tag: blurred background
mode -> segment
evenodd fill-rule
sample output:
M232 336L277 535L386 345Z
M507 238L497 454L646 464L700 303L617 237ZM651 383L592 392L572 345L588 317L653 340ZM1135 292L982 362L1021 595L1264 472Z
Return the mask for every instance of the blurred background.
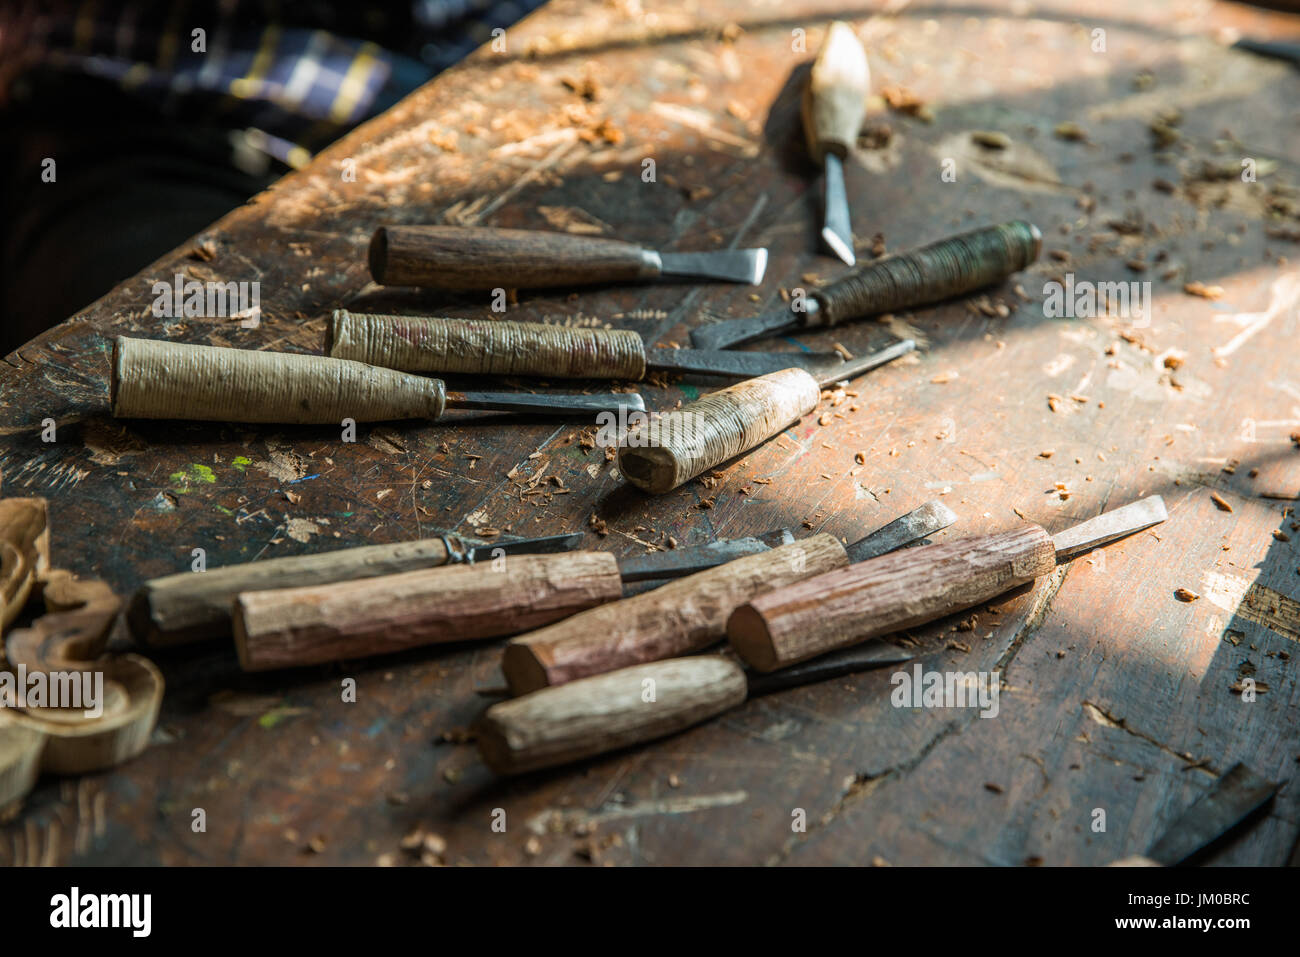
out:
M0 328L0 356L75 313L266 186L359 123L381 112L543 3L539 0L397 0L381 4L311 0L72 0L0 1L0 207L5 215L0 257L0 295L6 306ZM40 188L53 175L59 189Z

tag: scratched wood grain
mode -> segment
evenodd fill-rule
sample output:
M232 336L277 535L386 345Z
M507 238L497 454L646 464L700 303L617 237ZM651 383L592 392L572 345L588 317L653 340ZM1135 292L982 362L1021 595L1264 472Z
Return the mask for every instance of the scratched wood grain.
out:
M446 863L1102 863L1140 851L1234 760L1289 783L1297 765L1297 655L1300 537L1285 510L1300 493L1300 379L1293 370L1300 274L1294 264L1300 78L1289 67L1223 49L1219 30L1300 37L1295 19L1220 5L1057 3L975 20L965 6L790 3L707 0L690 13L648 0L639 9L558 0L508 33L507 53L480 52L76 316L8 357L0 375L0 462L5 492L51 499L55 561L129 591L144 578L187 569L201 547L210 565L448 532L531 535L586 528L589 545L627 553L794 525L851 539L938 494L962 517L941 539L1035 520L1053 531L1145 493L1165 494L1172 520L985 607L908 635L926 670L1002 671L999 713L892 707L889 670L757 699L711 723L648 747L505 783L481 766L462 732L490 701L475 690L498 682L492 651L463 645L276 675L241 675L231 649L215 645L161 658L169 688L155 746L130 766L78 782L45 781L0 836L0 862L415 863L401 839L422 827L444 838ZM831 16L853 19L868 50L876 89L907 88L929 109L929 122L873 99L864 138L846 172L861 250L906 248L979 223L1026 217L1044 229L1044 261L976 306L961 303L778 342L781 348L870 350L902 330L922 333L927 349L853 384L851 395L711 476L654 499L625 488L578 424L477 415L443 423L363 427L350 445L333 429L115 422L106 415L108 342L119 333L252 348L318 351L330 309L490 317L489 297L382 289L368 282L365 246L379 224L441 222L571 230L679 250L766 243L773 256L762 288L678 283L521 295L509 318L632 327L654 344L683 343L693 322L769 309L786 289L837 276L844 268L815 250L821 186L800 145L796 30L814 52ZM262 282L262 322L152 317L153 281L189 278ZM1152 282L1152 321L1045 318L1045 282L1070 272L1079 280ZM1287 783L1267 817L1213 862L1273 864L1286 860L1300 827L1295 786ZM658 409L693 399L710 380L664 380L641 389ZM1230 689L1245 674L1269 686L1252 704ZM1188 280L1224 288L1215 301L1184 294ZM1220 172L1255 158L1258 183ZM980 146L979 130L1006 134L1003 149ZM342 702L342 679L356 679L356 703ZM44 419L57 423L57 442L41 441ZM1060 123L1076 123L1083 139L1056 135Z

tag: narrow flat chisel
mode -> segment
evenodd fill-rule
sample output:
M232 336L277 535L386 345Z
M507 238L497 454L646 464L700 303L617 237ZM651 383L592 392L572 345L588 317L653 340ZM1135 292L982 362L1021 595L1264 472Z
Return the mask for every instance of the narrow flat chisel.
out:
M691 333L692 344L699 349L722 349L792 329L820 330L846 321L935 303L997 283L1035 261L1042 243L1038 228L1025 221L1012 221L997 226L981 228L904 253L891 255L864 265L828 285L809 290L807 296L793 298L788 307L751 318L721 320L695 329Z
M825 180L823 241L846 264L853 266L856 262L843 169L843 164L853 150L866 110L870 73L865 51L850 25L841 21L832 23L812 68L802 103L805 132L812 157L823 163Z
M728 658L712 654L675 658L637 665L540 690L491 706L475 726L476 740L485 763L498 774L517 774L565 764L673 734L709 719L758 696L911 660L912 654L883 642L873 642L773 675L755 675Z
M771 590L736 608L725 627L733 648L748 665L765 673L865 640L926 623L986 601L1049 572L1078 555L1164 521L1168 514L1158 494L1111 511L1051 537L1042 527L1030 523L1010 531L910 549L872 559Z
M496 288L539 288L649 280L668 275L702 277L740 283L760 284L769 258L766 248L669 253L656 251L629 242L546 231L473 227L396 225L377 228L369 247L369 264L373 279L381 285L425 287L458 290L488 290Z
M502 670L511 690L516 695L637 664L695 653L722 639L730 611L761 593L847 565L855 551L869 553L882 538L897 547L938 531L955 521L955 515L943 504L933 500L917 508L906 523L893 522L846 549L835 537L823 533L688 576L648 592L596 607L510 641L502 658Z
M1175 866L1189 863L1271 800L1279 788L1278 784L1264 779L1242 763L1236 763L1222 775L1210 790L1197 799L1163 834L1146 853L1147 858L1162 866Z

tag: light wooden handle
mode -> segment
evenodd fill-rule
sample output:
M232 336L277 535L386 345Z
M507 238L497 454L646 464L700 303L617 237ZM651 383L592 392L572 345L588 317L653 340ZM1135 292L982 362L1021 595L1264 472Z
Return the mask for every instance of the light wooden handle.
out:
M605 552L574 552L561 554L509 556L499 563L449 566L332 585L243 593L236 598L231 616L240 665L250 672L372 656L434 643L494 638L532 629L622 596L622 584L615 557Z
M257 351L118 337L114 343L111 385L112 415L121 418L152 418L257 423L308 424L339 424L347 417L357 422L440 417L446 405L443 382L351 361L319 356Z
M832 535L821 534L761 553L747 556L678 580L651 591L589 610L516 639L507 644L501 666L514 695L646 662L688 654L704 649L724 637L727 618L735 608L763 592L844 566L848 560L844 548Z
M379 284L467 290L486 290L496 288L538 288L653 278L660 273L659 255L632 243L546 231L446 226L381 226L372 237L369 256L371 274Z
M819 163L827 150L842 158L854 147L866 109L866 102L870 87L870 75L866 53L851 26L837 20L831 26L813 67L803 101L803 115L809 149Z
M324 348L328 355L411 372L431 372L447 374L523 375L562 378L606 378L640 380L646 372L646 354L640 335L630 330L585 329L508 321L358 314L335 310Z
M445 565L449 558L446 541L441 538L359 547L307 555L282 557L207 569L201 572L188 571L146 581L133 596L127 619L135 636L155 648L229 636L231 632L230 614L233 600L241 592L309 586L388 575Z
M580 680L557 688L548 688L491 706L475 728L478 746L485 763L499 774L516 774L575 761L678 732L744 702L748 688L743 670L735 663L716 656L701 656L648 663Z
M731 645L747 664L764 673L875 637L912 627L988 600L1054 569L1056 552L1049 534L1039 526L1028 525L1011 531L897 551L757 596L732 614L726 628Z
M709 469L750 450L780 432L814 409L820 397L818 382L803 369L792 368L750 379L707 395L683 408L664 413L630 432L620 443L617 466L629 482L653 494L665 493Z

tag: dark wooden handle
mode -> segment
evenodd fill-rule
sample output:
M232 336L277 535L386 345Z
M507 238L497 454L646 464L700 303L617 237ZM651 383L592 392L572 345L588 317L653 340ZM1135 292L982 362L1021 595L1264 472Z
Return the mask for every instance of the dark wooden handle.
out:
M732 614L726 628L732 646L748 665L760 671L770 671L875 637L921 624L990 599L1054 569L1056 552L1049 534L1039 526L1029 525L1011 531L897 551L757 596Z
M512 692L517 694L655 660L681 656L704 649L724 637L726 620L734 609L762 592L846 565L848 558L842 545L829 534L822 534L702 571L650 591L582 613L511 641L506 648L501 665Z
M575 761L680 731L744 702L747 691L746 677L738 664L716 656L699 656L643 664L549 688L491 706L475 728L479 751L490 768L501 774L516 774Z
M237 650L243 669L257 671L365 657L433 643L493 638L529 630L622 596L622 584L615 557L606 552L574 552L554 555L518 555L472 565L456 565L329 585L244 593L235 600L232 617Z
M483 290L497 288L541 288L653 278L660 273L658 255L632 243L544 231L442 226L390 226L377 229L370 244L369 259L372 276L379 284L467 290Z

